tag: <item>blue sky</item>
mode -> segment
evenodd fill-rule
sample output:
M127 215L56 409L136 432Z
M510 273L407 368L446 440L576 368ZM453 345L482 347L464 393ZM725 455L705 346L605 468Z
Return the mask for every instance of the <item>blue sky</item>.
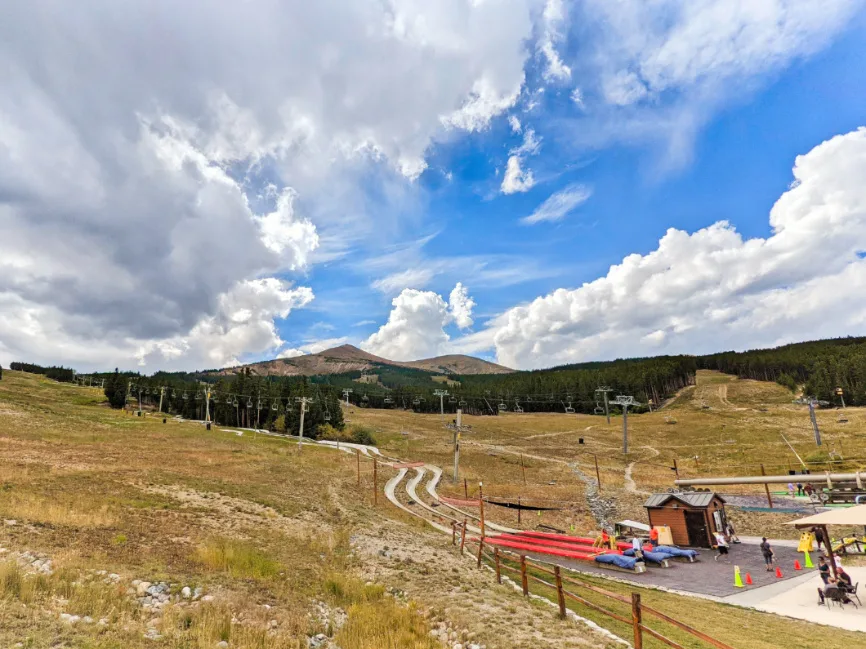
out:
M14 6L0 28L0 54L7 70L0 86L0 365L16 360L73 366L83 371L113 366L145 371L206 368L311 353L346 341L395 361L466 352L522 369L628 356L754 348L813 338L860 334L866 330L866 89L862 69L866 39L865 0L756 0L744 4L722 0L446 0L429 4L406 0L264 0L215 8L207 1L131 3L121 11L92 0L68 8L37 0L43 11Z
M769 210L792 182L791 168L795 157L834 135L854 130L866 121L866 81L861 70L866 51L861 14L825 50L755 79L752 88L741 94L732 90L686 143L687 161L669 162L668 134L587 150L569 146L569 130L582 128L582 111L573 104L568 87L546 91L540 107L526 112L527 97L491 123L489 128L456 141L433 145L427 155L430 167L417 181L419 217L415 227L399 233L405 242L431 237L416 258L421 266L425 257L489 258L494 266L499 255L524 272L499 282L466 275L456 276L469 286L476 303L477 326L513 306L562 287L571 288L600 276L630 253L649 253L668 228L694 231L726 219L746 238L770 236ZM361 269L352 257L312 268L308 281L326 307L297 311L280 326L281 336L298 347L323 338L345 337L359 345L387 319L396 290L380 291L370 286L381 276ZM526 193L504 195L498 189L509 150L521 144L522 133L514 133L508 124L509 115L517 116L524 130L532 127L542 139L542 152L531 160L540 181ZM519 222L551 195L575 182L592 187L592 196L560 221L528 227ZM445 294L454 286L455 275L447 271L409 286ZM527 87L540 80L538 66L529 66ZM495 360L492 348L478 354ZM453 325L446 328L453 337L461 334Z

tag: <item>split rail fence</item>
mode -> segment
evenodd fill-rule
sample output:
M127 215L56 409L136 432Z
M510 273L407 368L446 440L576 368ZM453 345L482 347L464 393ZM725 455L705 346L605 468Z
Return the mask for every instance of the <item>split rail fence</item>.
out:
M452 523L452 545L459 545L461 553L465 553L467 544L477 544L476 560L479 568L485 558L494 569L497 582L502 583L503 570L512 573L519 581L524 596L530 596L530 583L536 583L554 592L558 606L560 618L566 619L567 599L633 628L635 649L643 649L643 638L645 634L675 649L686 649L682 645L644 624L644 615L658 618L716 649L734 649L730 646L652 607L642 603L640 593L631 593L630 597L614 593L564 574L560 566L534 561L523 555L494 547L492 554L485 549L484 538L468 538L466 532L466 520L462 523ZM583 589L617 602L631 606L631 616L621 615L566 589L566 586ZM540 577L537 573L547 575L553 581ZM542 593L543 597L550 599L547 593Z

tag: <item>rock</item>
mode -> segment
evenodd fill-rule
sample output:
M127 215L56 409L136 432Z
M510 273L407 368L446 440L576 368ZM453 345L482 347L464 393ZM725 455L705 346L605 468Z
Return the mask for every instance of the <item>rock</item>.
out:
M215 599L213 595L206 595L202 597L201 596L201 601L206 602L210 602L214 600Z
M268 627L272 629L277 628L279 624L277 620L273 619L269 621L268 626Z
M94 621L92 617L88 616L85 616L82 618L82 622L86 624L92 624Z
M72 615L67 613L61 613L59 617L61 621L70 624L74 624L81 620L80 616L76 615Z
M321 648L324 649L327 645L328 641L328 637L324 634L321 633L314 636L308 638L308 645L310 649L317 649Z
M146 581L140 581L136 586L136 591L137 595L142 596L146 595L148 593L148 589L151 587L151 583Z
M452 646L452 649L463 649L463 645L459 643L457 643Z
M4 524L8 526L13 526L17 524L17 521L13 519L4 519Z
M98 620L98 625L101 626L107 626L108 624L108 619L106 618L100 618L99 622Z
M181 591L181 595L184 599L188 599L192 596L192 592L190 588L186 585Z
M110 581L115 582L115 583L120 581L120 577L118 574L114 573L110 573L107 577Z
M161 633L160 635L156 628L151 627L144 633L144 638L148 640L158 640L162 638Z
M193 599L199 599L203 593L203 589L200 587L198 587L194 589L193 594Z
M217 643L216 647L220 649L225 649L229 647L229 645L227 641L219 641L221 642Z

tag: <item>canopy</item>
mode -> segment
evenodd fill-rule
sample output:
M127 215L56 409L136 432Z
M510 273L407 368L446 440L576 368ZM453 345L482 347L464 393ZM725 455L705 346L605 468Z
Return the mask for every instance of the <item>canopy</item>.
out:
M794 525L798 527L804 527L814 525L862 525L866 526L866 505L858 505L853 507L836 509L831 510L786 523L789 525Z

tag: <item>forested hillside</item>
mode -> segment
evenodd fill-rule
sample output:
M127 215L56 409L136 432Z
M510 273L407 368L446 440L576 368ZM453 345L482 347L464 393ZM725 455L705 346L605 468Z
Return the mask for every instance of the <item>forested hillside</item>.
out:
M776 348L739 352L726 352L698 357L698 368L717 370L744 378L774 381L793 389L803 384L805 394L839 404L840 399L835 390L842 387L845 403L849 405L866 405L866 337L849 337L792 344Z

